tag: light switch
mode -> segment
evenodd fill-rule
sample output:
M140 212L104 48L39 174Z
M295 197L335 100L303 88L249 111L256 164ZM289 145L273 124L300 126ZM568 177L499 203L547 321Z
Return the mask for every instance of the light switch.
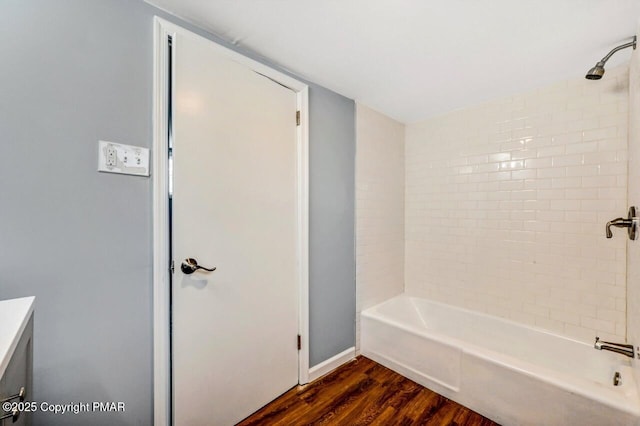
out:
M135 175L144 176L149 176L149 149L137 146L127 145L101 140L99 143L99 148L98 171L103 172Z

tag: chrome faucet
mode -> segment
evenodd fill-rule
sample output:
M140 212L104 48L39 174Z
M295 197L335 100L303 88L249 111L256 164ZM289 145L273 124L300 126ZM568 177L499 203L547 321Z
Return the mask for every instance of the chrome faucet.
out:
M598 350L606 350L618 353L627 356L631 358L635 358L634 345L630 344L622 344L604 341L600 341L599 337L595 338L594 348Z

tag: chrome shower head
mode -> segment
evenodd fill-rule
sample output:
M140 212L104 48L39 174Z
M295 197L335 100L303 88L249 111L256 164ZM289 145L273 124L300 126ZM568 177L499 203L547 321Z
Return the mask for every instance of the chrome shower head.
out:
M605 64L614 53L625 48L629 47L633 47L634 51L636 48L636 36L634 36L632 41L628 43L619 46L611 50L604 58L597 62L595 66L588 71L585 78L591 80L597 80L601 79L605 72L604 68Z
M605 72L604 66L604 62L598 62L594 67L589 70L585 77L586 79L593 80L597 80L601 79Z

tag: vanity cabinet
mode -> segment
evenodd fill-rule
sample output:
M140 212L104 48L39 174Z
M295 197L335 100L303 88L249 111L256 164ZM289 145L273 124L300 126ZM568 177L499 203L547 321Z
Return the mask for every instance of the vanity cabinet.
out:
M9 305L9 301L0 301L0 316L0 320L4 320L0 325L0 402L12 397L10 402L20 403L20 397L12 398L20 393L24 387L23 400L27 402L33 401L32 392L33 328L33 313L32 304L22 299L15 299L21 302L17 309ZM10 417L6 419L0 420L0 426L26 426L31 425L31 412L23 411L18 414L16 418ZM5 411L0 405L0 418L12 413ZM8 310L12 308L15 314L9 317Z

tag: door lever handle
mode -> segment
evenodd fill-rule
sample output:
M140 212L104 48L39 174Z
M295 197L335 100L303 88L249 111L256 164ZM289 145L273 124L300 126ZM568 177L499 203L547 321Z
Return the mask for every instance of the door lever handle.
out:
M198 266L197 260L193 258L186 258L181 265L181 269L184 274L191 274L200 269L210 272L214 271L218 268L214 267L210 269L199 265Z

